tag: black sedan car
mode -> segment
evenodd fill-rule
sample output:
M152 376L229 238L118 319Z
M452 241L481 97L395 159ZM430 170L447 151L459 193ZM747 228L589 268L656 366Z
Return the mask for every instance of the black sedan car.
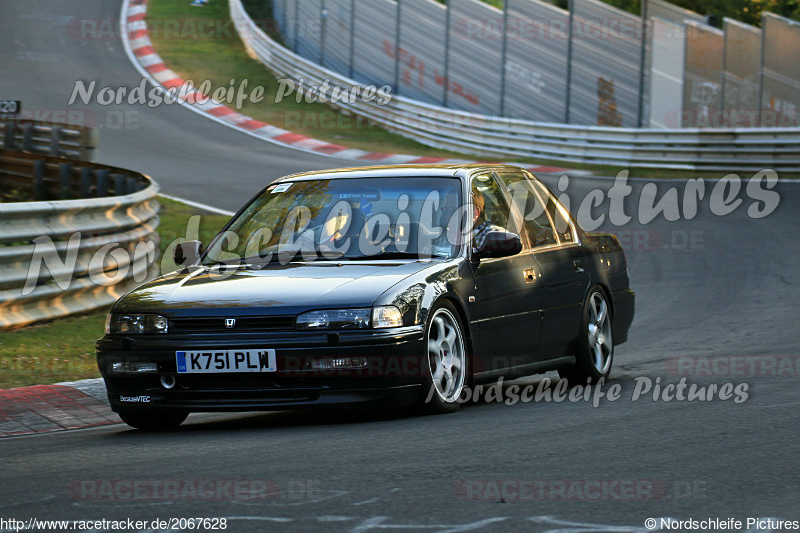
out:
M429 411L448 412L458 409L463 391L472 384L554 370L574 383L609 376L615 345L625 342L635 307L624 253L613 234L587 233L539 180L522 168L502 165L394 166L346 169L298 174L273 181L240 210L205 249L196 240L177 245L174 256L182 268L143 285L120 299L109 312L105 336L97 342L97 359L113 408L128 425L143 429L163 429L179 425L190 412L268 410L327 405L416 404Z

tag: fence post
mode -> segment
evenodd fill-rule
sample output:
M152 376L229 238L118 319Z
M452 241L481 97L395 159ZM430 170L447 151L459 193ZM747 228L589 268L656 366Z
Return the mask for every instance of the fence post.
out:
M281 29L285 39L288 35L288 26L289 22L288 15L288 0L281 0L283 8L283 26Z
M444 81L443 85L444 89L443 102L443 107L448 107L449 81L449 72L450 38L451 20L452 0L446 0L446 10L445 46L444 69Z
M356 4L356 0L351 0L350 6L350 40L349 63L349 78L352 79L354 78L354 60L355 46L355 42Z
M645 79L646 56L648 25L648 0L641 0L642 4L641 11L641 42L639 82L639 96L637 114L637 127L642 128L643 126L644 101Z
M720 74L720 93L718 105L718 111L720 120L723 120L723 113L725 109L726 77L726 73L728 60L727 59L728 37L726 18L723 17L722 25L723 31L722 63Z
M395 62L394 85L394 90L398 96L400 93L400 49L401 27L401 10L402 0L396 0L396 8L395 47Z
M757 123L759 127L763 127L763 94L764 74L765 54L766 36L765 13L762 13L761 22L761 26L762 30L761 35L761 46L759 64L757 99Z
M569 27L567 53L566 84L565 109L565 114L564 123L569 125L570 119L571 93L571 79L573 47L573 36L574 12L575 8L574 3L575 0L569 0L568 8L569 10L569 14L568 23Z
M300 25L299 16L299 4L298 0L286 0L291 1L294 5L294 29L293 50L294 54L298 52L298 42Z
M503 5L503 36L501 56L501 69L500 92L500 103L499 116L503 117L505 113L505 104L506 82L507 68L506 63L507 59L508 29L508 24L509 6L510 0L504 0Z
M688 67L687 62L689 47L689 27L684 21L683 25L685 37L683 45L683 52L684 62L682 75L683 79L681 101L680 128L694 127L694 124L687 125L686 120L686 115L684 112L687 106L686 94L687 76L687 69Z
M321 0L321 10L320 15L321 19L320 38L320 47L319 60L318 62L320 66L324 66L325 42L326 33L327 17L328 13L327 12L325 0Z

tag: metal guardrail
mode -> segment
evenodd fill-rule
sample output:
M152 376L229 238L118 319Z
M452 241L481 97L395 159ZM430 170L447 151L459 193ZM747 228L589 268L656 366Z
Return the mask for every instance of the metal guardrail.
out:
M109 305L148 277L157 257L159 216L158 185L148 176L123 169L62 158L38 156L30 153L0 150L0 186L6 195L14 188L49 200L26 202L0 203L0 329L22 326L39 320L56 318Z
M93 159L95 149L98 143L98 133L96 129L82 126L48 123L0 116L0 141L4 150L22 150L34 153L73 158L88 161Z
M800 128L784 128L681 129L673 130L578 126L536 122L483 115L438 107L395 95L389 104L382 105L357 98L354 103L338 101L335 106L366 118L404 136L433 147L487 156L536 158L564 162L652 168L727 171L753 171L769 168L781 171L800 172ZM231 17L242 40L250 53L276 74L298 82L303 79L305 87L321 86L324 80L330 80L330 85L343 88L360 87L358 82L303 58L280 45L264 33L247 14L240 0L229 0Z

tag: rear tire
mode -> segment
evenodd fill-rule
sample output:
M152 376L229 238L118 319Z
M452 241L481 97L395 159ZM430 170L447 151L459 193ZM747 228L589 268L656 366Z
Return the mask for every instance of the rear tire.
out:
M423 388L420 399L420 405L424 411L432 413L450 413L458 410L461 404L459 399L469 379L468 355L463 326L454 305L447 300L443 300L432 309L426 326L425 343L425 354L422 360L423 376L422 382Z
M164 410L160 409L135 410L119 409L118 414L123 421L130 426L137 429L150 432L167 431L175 429L187 418L189 413L186 411Z
M598 382L602 378L608 378L613 361L614 346L613 346L611 306L605 293L600 287L593 287L584 305L582 324L577 344L576 357L576 363L569 367L559 370L560 377L567 380L569 385L585 385L590 378L593 384Z

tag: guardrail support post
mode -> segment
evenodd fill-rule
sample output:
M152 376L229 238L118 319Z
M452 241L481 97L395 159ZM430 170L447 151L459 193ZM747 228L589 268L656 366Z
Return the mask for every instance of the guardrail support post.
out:
M88 198L90 193L92 176L92 169L87 167L82 169L81 168L80 187L80 198Z
M80 154L81 159L92 162L95 148L99 145L99 134L98 130L94 128L90 128L81 131Z
M14 149L15 145L16 121L14 120L10 120L5 124L4 147L6 149Z
M69 163L64 163L60 165L59 172L59 195L60 199L65 200L70 199L70 181L72 170L72 165Z
M61 155L60 149L61 133L62 131L60 126L54 125L51 131L50 142L50 155L57 157Z
M32 141L35 125L31 122L25 124L24 129L23 142L22 146L23 150L31 152L33 149Z
M44 177L46 170L46 166L44 160L38 160L34 162L33 170L34 184L34 201L42 201L46 199L46 186L44 181Z
M109 174L108 170L103 170L98 171L96 175L97 179L97 197L104 197L108 196L108 184Z
M139 185L138 181L132 177L126 177L126 194L132 194L138 191Z
M125 176L118 174L114 174L114 196L123 196L127 194L126 189L126 183Z

